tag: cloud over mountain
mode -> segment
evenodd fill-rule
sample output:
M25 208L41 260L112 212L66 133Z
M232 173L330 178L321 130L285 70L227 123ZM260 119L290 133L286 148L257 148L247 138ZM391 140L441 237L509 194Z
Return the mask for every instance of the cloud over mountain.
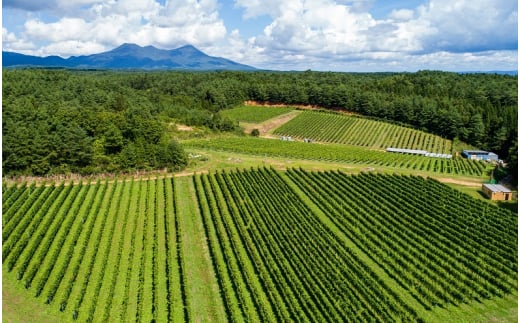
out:
M482 71L491 62L490 58L499 56L503 59L486 69L510 69L517 65L518 29L517 2L508 0L480 0L476 1L424 0L395 1L392 8L387 1L367 0L287 0L283 1L267 0L181 0L86 0L16 1L8 0L3 2L4 10L16 10L23 18L15 28L16 21L4 22L3 31L4 49L30 54L67 56L93 53L112 48L124 42L156 46L160 48L173 48L189 42L213 55L224 56L264 68L287 69L337 69L341 70L370 69L379 65L379 70L413 70L426 68L458 70L470 64ZM248 28L247 23L265 22L254 36L243 37L241 32ZM378 7L387 7L385 14L374 15ZM222 15L224 8L235 11L233 15ZM427 60L433 57L448 57L451 59Z
M109 51L90 55L77 56L73 56L66 59L56 56L42 57L26 55L12 52L2 52L2 67L24 67L28 66L47 67L58 67L92 69L138 69L155 70L159 69L164 70L253 70L256 68L234 62L224 58L209 56L199 50L191 45L186 45L176 49L170 50L163 50L150 46L142 47L135 44L130 44L126 43Z

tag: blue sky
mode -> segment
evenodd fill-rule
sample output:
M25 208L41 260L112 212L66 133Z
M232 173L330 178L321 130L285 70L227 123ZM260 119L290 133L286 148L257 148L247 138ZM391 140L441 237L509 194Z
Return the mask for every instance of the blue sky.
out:
M504 0L277 0L4 0L2 16L2 49L40 56L57 55L64 57L91 54L109 50L125 42L171 49L190 43L210 55L224 57L260 68L282 70L369 71L415 71L425 69L456 71L517 70L518 50L518 33L517 0Z

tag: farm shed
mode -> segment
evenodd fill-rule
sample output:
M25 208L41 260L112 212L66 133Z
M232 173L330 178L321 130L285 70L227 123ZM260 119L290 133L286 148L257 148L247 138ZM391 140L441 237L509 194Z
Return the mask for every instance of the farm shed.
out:
M503 186L504 185L494 184L483 184L482 186L482 190L486 196L492 200L511 200L513 197L513 192L509 189Z
M468 150L463 150L462 155L462 156L468 159L475 160L494 161L498 161L498 155L494 153L485 151Z

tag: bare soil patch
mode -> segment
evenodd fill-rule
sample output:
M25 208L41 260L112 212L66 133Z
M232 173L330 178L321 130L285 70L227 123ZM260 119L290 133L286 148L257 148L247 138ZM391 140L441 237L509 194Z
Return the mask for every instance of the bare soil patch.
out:
M178 131L192 131L195 130L191 127L186 125L178 124L176 126Z
M320 107L312 105L308 105L290 104L291 105L286 104L272 103L268 102L252 101L246 101L245 100L244 105L249 106L255 106L276 107L295 107L303 109L319 109Z
M340 107L326 108L314 105L289 104L283 104L266 102L254 101L246 101L245 100L244 105L249 106L254 106L277 107L293 107L297 108L301 110L326 110L338 112L347 115L360 115Z
M435 180L436 179L443 183L455 184L464 186L473 187L481 187L482 185L481 181L478 179L473 180L475 181L469 180L465 180L450 178L437 178L436 176Z

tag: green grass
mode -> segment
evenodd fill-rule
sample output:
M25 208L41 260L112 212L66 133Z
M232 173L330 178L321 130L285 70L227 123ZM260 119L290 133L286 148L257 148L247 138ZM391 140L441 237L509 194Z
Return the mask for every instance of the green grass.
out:
M324 161L309 159L290 158L248 154L226 151L211 150L200 148L189 148L186 150L194 156L199 156L201 157L191 159L189 164L184 173L186 175L196 173L206 173L210 171L223 170L248 169L268 166L278 170L285 170L289 168L302 168L308 170L320 171L327 170L340 170L346 173L356 174L363 172L371 172L391 174L416 175L427 177L432 177L449 184L458 189L464 190L470 193L474 193L473 197L484 199L478 192L484 179L480 177L468 176L453 174L442 174L405 168L398 169L394 167L370 164L370 162L366 163L348 163L337 161ZM461 183L458 185L449 182Z
M476 301L468 304L462 304L458 306L449 306L446 308L438 308L425 314L425 319L429 322L482 322L505 323L513 323L518 322L518 298L517 291L513 293L500 298L494 298L489 300L485 300L481 302Z
M241 106L239 107L222 111L222 115L234 120L243 122L252 123L258 123L266 121L270 119L284 114L294 110L294 108L288 107L273 107L251 106Z
M15 273L7 273L7 269L4 265L2 268L3 275L2 284L2 322L11 323L31 322L40 323L46 323L65 322L69 321L69 317L60 312L54 308L48 306L34 298L33 292L25 289L20 282L16 280Z
M200 213L197 205L196 194L193 186L192 177L181 177L176 182L176 201L177 201L179 221L182 228L181 234L182 244L182 253L184 257L185 268L187 301L189 305L189 319L198 322L221 322L225 320L224 307L219 292L218 284L216 280L215 273L211 269L212 265Z

